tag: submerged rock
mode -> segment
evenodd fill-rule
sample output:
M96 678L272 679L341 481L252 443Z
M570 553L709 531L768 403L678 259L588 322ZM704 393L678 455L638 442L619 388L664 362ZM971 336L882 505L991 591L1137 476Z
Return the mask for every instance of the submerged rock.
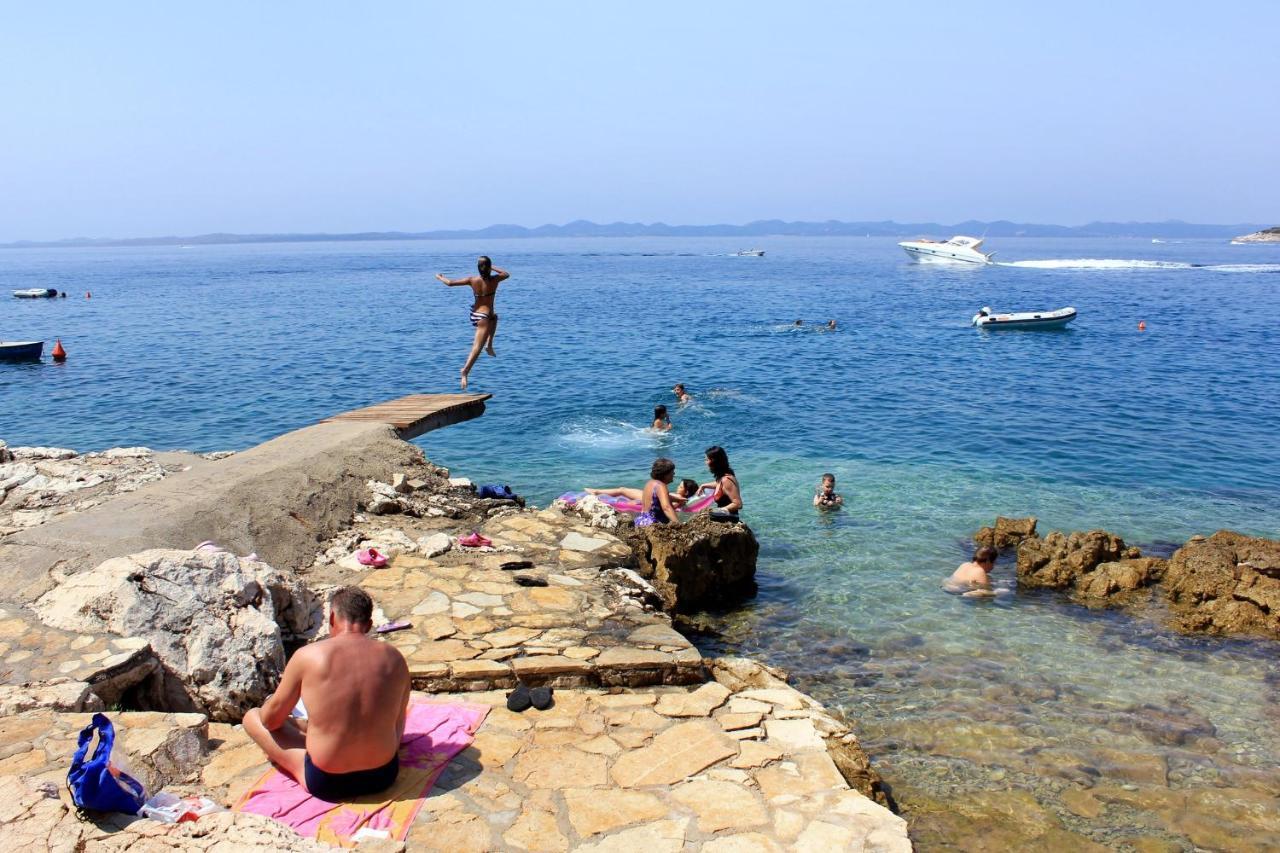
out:
M285 664L285 644L313 633L319 626L322 612L316 597L290 573L278 571L264 563L222 552L154 550L106 561L90 571L70 577L38 600L34 608L44 623L66 630L146 638L164 670L137 699L141 705L168 710L201 711L216 720L238 721L248 709L260 704L274 690Z
M1137 557L1099 564L1093 572L1081 576L1076 580L1075 591L1078 596L1087 599L1102 599L1144 588L1158 582L1164 573L1167 561L1154 557Z
M667 611L690 612L716 605L734 602L754 594L756 587L754 578L759 545L751 529L741 522L727 523L714 521L705 515L698 515L691 521L678 525L656 524L636 529L631 540L640 575L652 583Z
M1167 596L1176 613L1175 622L1181 629L1221 634L1262 634L1280 638L1280 542L1223 530L1207 538L1195 537L1176 552L1169 562L1164 581Z

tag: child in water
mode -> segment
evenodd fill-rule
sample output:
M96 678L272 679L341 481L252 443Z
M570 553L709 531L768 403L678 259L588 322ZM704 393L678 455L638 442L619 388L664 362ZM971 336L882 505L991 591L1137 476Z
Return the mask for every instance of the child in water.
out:
M835 476L830 473L823 473L820 484L813 500L813 506L825 509L836 509L843 505L843 498L835 492Z
M672 424L669 418L666 405L657 405L654 410L654 419L650 429L657 431L665 432L672 430Z

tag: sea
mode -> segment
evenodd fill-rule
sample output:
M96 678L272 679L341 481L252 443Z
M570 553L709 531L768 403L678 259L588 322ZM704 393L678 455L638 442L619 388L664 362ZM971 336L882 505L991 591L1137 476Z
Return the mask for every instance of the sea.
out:
M1236 785L1250 774L1280 774L1280 673L1274 641L1180 636L1155 617L1084 608L1055 593L1017 591L988 602L948 596L939 584L970 552L973 532L999 515L1038 517L1040 531L1104 528L1150 552L1168 554L1188 537L1223 529L1280 537L1280 246L1181 241L1004 238L988 241L998 263L977 268L916 265L888 238L761 238L750 247L726 238L546 239L0 250L0 291L43 286L69 292L65 300L0 300L0 339L62 341L66 363L0 364L0 439L89 450L133 445L201 451L239 450L338 412L414 392L452 392L472 337L469 290L442 286L432 274L469 275L482 252L512 274L498 294L497 357L480 356L470 388L493 395L484 417L419 439L430 458L477 482L503 482L539 505L580 486L642 485L654 457L674 458L678 476L706 480L703 450L723 445L742 483L745 518L760 539L759 595L738 610L708 615L698 641L708 651L751 654L791 671L797 684L847 713L918 836L943 846L946 826L927 817L977 793L1004 789L1032 799L1074 833L1106 844L1132 829L1122 809L1085 821L1064 805L1064 763L1032 760L1040 749L1086 757L1099 747L1163 760L1169 786ZM981 331L969 322L983 305L1000 312L1075 307L1079 318L1063 331ZM823 472L835 474L844 510L816 512L810 500ZM657 404L670 407L673 432L658 436L645 429ZM1002 557L993 577L1013 588L1013 561ZM670 388L685 383L694 401L680 407ZM735 250L759 247L765 257L735 257Z

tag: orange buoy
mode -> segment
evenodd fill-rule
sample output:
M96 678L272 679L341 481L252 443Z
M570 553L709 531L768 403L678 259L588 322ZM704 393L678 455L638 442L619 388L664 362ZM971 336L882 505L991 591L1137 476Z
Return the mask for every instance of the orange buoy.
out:
M52 351L52 358L57 362L62 362L66 360L67 354L60 340L58 338Z
M1139 331L1145 331L1146 327L1145 321L1140 320L1137 327Z

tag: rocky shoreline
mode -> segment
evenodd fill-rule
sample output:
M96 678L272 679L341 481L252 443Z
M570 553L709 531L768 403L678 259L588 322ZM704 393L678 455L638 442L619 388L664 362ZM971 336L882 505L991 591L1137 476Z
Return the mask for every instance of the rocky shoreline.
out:
M1232 243L1269 243L1280 242L1280 227L1273 227L1246 235L1236 237L1232 239Z
M1086 605L1116 607L1136 611L1148 609L1155 595L1168 611L1167 623L1177 631L1225 636L1256 636L1280 639L1280 542L1221 529L1210 536L1195 535L1168 557L1146 556L1115 534L1102 530L1048 533L1042 538L1036 533L1036 518L1001 518L976 533L973 542L1006 551L1016 550L1018 586L1027 589L1050 589L1068 592L1074 599Z
M476 495L472 486L401 443L351 495L345 522L332 525L340 508L275 507L283 521L256 522L266 531L300 518L312 542L306 559L295 531L283 563L243 551L273 547L248 536L193 550L172 547L174 535L197 534L188 517L168 528L159 523L152 547L97 562L59 563L0 599L0 656L7 670L0 684L0 780L19 793L0 819L0 832L42 850L64 837L110 849L129 849L146 837L173 849L211 849L229 843L255 849L314 849L315 845L250 815L226 814L185 827L126 820L77 823L62 785L69 742L89 711L114 706L130 754L165 789L205 793L229 805L266 767L236 722L274 688L289 649L320 634L325 594L332 586L357 583L370 590L381 620L407 619L413 628L386 635L408 658L415 688L435 702L461 696L495 705L477 740L441 780L407 842L410 849L805 849L910 850L904 822L883 806L888 797L847 721L786 684L785 674L742 658L705 659L673 628L669 614L736 600L753 592L756 540L747 527L699 520L676 530L632 530L627 519L596 508L539 510ZM203 464L218 483L220 460L153 454L141 448L81 456L6 447L0 477L6 483L0 516L16 520L0 538L0 555L27 556L29 536L109 505L113 497L172 476L174 492ZM503 692L518 681L557 687L557 708L532 723L501 708ZM362 567L352 553L373 544L390 559L386 569ZM492 544L463 548L458 537L476 530ZM114 546L86 537L83 554Z

